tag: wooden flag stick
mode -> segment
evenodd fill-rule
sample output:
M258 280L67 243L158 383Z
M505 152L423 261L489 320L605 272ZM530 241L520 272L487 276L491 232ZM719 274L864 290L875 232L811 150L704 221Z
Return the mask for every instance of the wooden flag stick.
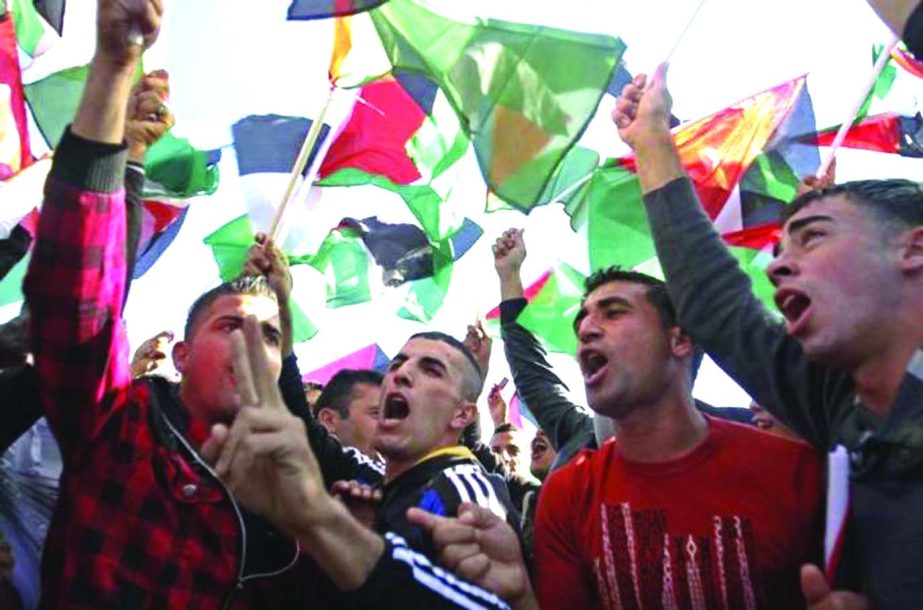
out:
M869 94L891 55L898 41L895 35L885 47L875 63L867 83L863 86L856 102L841 125L826 155L815 174L817 178L823 178L826 174L835 157L837 151L844 141L846 136Z
M290 179L283 197L273 219L269 233L271 239L276 240L287 208L299 179L306 166L311 154L314 149L320 134L326 114L332 104L336 88L332 85L327 100L323 108L313 122L307 134L290 175Z

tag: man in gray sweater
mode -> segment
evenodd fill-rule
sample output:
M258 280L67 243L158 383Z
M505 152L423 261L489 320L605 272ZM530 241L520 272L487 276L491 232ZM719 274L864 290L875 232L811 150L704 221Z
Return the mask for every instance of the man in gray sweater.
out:
M785 319L777 320L753 295L748 277L740 270L703 211L678 156L669 128L671 100L665 86L666 66L661 66L648 84L642 75L624 89L613 116L622 139L634 149L647 213L671 295L684 329L759 403L819 449L827 450L837 444L845 445L851 459L850 510L846 557L855 562L864 595L831 591L821 572L811 565L802 569L802 586L811 609L856 608L900 609L923 608L923 435L923 189L920 184L902 180L864 181L844 184L802 196L789 207L777 256L767 271L776 288L775 300Z

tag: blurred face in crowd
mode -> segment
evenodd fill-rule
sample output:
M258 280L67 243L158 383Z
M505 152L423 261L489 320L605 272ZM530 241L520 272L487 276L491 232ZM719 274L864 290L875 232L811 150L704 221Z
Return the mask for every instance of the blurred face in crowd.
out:
M549 472L557 454L547 437L540 428L536 433L531 442L530 450L531 448L530 472L538 480L543 481Z
M381 399L381 390L378 385L367 383L356 383L352 389L348 408L349 418L343 418L333 410L329 410L335 416L336 420L334 433L344 444L352 446L369 455L374 454L374 441L378 423L379 407Z
M749 408L752 414L752 422L759 428L774 435L794 440L801 440L801 438L771 414L754 401L751 401Z
M522 451L520 436L516 431L501 431L494 434L491 439L490 444L491 450L505 466L510 473L518 472L521 465Z

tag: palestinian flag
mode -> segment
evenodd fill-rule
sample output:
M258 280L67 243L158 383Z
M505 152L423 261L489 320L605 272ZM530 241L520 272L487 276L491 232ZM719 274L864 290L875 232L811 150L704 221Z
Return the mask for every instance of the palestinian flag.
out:
M350 117L332 144L320 168L318 184L324 186L350 186L373 185L395 193L401 197L429 239L434 242L445 240L460 229L465 218L449 202L456 175L456 164L468 151L468 142L448 102L432 81L418 74L400 73L366 84L359 91L360 102L355 105Z
M888 113L865 117L851 126L841 147L852 148L916 158L923 157L923 116L919 112L913 116L903 116L893 113ZM835 138L839 126L804 136L800 139L816 146L830 146Z
M556 169L585 129L608 86L625 46L615 38L501 21L480 19L470 23L456 22L431 12L414 0L392 0L361 16L371 19L393 72L416 72L426 76L439 86L471 141L485 181L493 192L513 206L527 211L539 201Z
M370 10L383 4L388 0L293 0L288 10L288 20L311 20L347 16Z
M400 73L364 85L348 119L339 126L318 170L319 182L291 203L285 221L292 228L282 246L291 259L309 263L323 273L327 281L327 306L336 307L369 300L376 291L368 286L367 262L369 255L382 270L384 284L394 286L410 281L406 302L399 315L418 320L430 320L441 304L450 281L452 264L481 235L481 230L447 203L454 181L454 165L467 151L468 143L446 101L429 79L416 75ZM243 119L234 126L234 146L250 215L257 226L267 227L311 121L298 117L251 117ZM364 192L354 187L378 187ZM249 246L249 236L241 247Z

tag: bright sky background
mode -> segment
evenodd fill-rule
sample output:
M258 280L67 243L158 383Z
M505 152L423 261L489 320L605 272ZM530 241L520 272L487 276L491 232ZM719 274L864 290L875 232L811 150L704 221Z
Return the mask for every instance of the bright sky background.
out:
M707 0L672 57L669 81L677 117L695 119L806 72L820 127L841 122L858 97L871 69L871 44L884 42L891 36L863 0L780 0L770 3L752 0ZM284 22L288 0L166 0L167 16L161 39L146 57L146 68L165 67L171 71L172 107L177 117L176 132L203 149L230 145L229 126L244 115L268 112L315 117L326 97L326 71L332 44L330 22ZM177 240L149 273L133 283L126 313L132 349L163 328L181 331L187 307L198 294L217 283L217 270L202 238L245 211L236 180L236 163L231 150L224 149L221 190L214 196L195 201ZM700 0L600 1L444 0L430 4L454 15L478 15L620 36L629 47L623 59L632 74L650 70L667 56ZM536 209L528 218L518 213L496 213L478 220L486 232L477 246L457 263L448 298L431 327L461 336L475 314L488 312L500 298L489 245L507 226L525 226L529 256L522 272L527 284L561 258L581 268L587 267L583 240L568 229L568 219L557 205ZM392 356L410 334L423 326L395 317L399 303L388 293L373 303L332 310L325 309L323 279L313 268L294 270L299 301L322 333L296 348L303 371L308 371L375 341ZM64 43L47 70L84 63L92 52L94 0L69 0ZM921 162L889 155L845 152L839 156L839 179L890 177L922 178ZM695 390L697 396L717 406L747 406L748 397L711 363L705 363ZM608 117L613 100L605 99L583 143L600 151L604 157L625 152ZM482 204L483 185L473 166L468 180L456 190L452 204L476 213ZM909 110L923 92L920 80L898 84L888 108ZM552 360L582 405L582 383L572 358L553 355ZM508 375L501 346L496 344L488 384ZM366 189L349 189L349 197L382 197ZM16 306L0 311L3 319L15 314Z

